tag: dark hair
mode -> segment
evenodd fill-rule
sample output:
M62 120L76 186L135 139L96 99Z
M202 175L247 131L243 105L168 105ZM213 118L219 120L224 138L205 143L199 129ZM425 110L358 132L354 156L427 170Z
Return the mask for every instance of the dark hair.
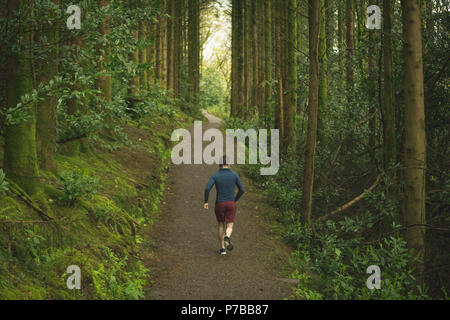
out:
M224 156L220 158L219 162L219 166L222 168L224 166L229 164L229 162L227 156Z

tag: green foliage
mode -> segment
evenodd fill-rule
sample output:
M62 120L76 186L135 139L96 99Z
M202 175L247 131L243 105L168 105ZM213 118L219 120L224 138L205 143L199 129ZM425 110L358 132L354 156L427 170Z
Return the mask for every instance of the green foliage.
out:
M89 200L97 193L99 180L98 179L89 177L86 173L80 170L75 170L68 172L62 172L59 179L62 184L63 192L59 199L64 204L68 206L73 206L76 201L82 199Z
M358 233L365 228L364 221L356 221L352 219L347 219L343 222L338 224L330 221L315 234L299 223L289 226L287 237L289 241L297 246L293 259L297 268L293 276L300 281L297 292L299 297L312 299L317 296L305 291L304 287L312 288L313 292L317 291L326 299L427 299L427 294L417 287L417 283L410 266L413 258L406 248L406 242L401 238L394 236L387 237L382 240L365 243ZM369 265L378 265L381 269L381 290L369 290L366 286L366 281L369 276L366 272ZM316 279L312 279L311 275L317 275Z
M413 274L414 258L407 249L405 241L399 235L400 226L395 224L397 207L395 202L386 199L383 188L379 188L368 194L355 214L346 213L342 220L334 221L330 220L320 224L314 224L315 233L300 224L302 190L303 162L296 158L281 154L279 173L273 176L260 176L259 165L244 165L244 172L257 182L268 198L272 205L278 209L273 215L275 219L284 226L282 233L284 237L295 249L291 260L296 269L292 276L299 281L295 293L298 298L307 299L428 299L427 293L419 288ZM341 190L332 190L333 186L318 184L314 197L327 203L316 205L315 214L317 218L329 206L337 207L342 203ZM382 290L368 290L365 281L370 276L366 271L369 265L377 265L381 268ZM245 129L258 127L258 121L254 119L247 121L232 118L227 120L225 124L227 128L240 128ZM317 162L325 167L330 159L330 154L319 154ZM388 186L391 182L384 176L381 184ZM339 172L344 169L340 167L332 169Z
M34 230L30 229L25 229L26 235L24 243L24 246L28 248L29 252L33 258L36 264L39 265L41 262L41 255L40 251L41 243L46 240L43 236L35 232Z
M0 194L1 194L5 195L8 190L8 182L4 179L6 179L5 172L4 174L3 169L0 169Z
M228 118L229 114L229 105L227 101L227 84L220 71L210 67L203 70L200 84L199 103L201 108L209 111L221 118L224 119Z
M109 247L103 247L103 251L105 256L105 262L100 264L98 269L93 271L93 280L96 298L104 300L129 299L137 300L141 298L144 298L143 287L146 283L148 269L145 268L140 261L136 262L134 266L134 270L130 271L126 270L128 257L121 258L115 254Z

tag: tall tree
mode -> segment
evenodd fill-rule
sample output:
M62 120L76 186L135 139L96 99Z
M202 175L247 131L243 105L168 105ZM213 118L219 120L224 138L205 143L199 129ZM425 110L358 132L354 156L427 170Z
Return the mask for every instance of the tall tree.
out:
M383 0L383 53L384 65L383 98L383 124L384 146L384 161L385 169L388 170L396 161L396 146L395 123L394 92L393 65L392 46L391 34L392 32L391 21L392 9L390 0ZM388 197L392 199L394 197L395 187L390 187L388 191ZM395 176L391 171L389 175L391 179L395 179Z
M5 132L4 161L4 168L7 176L21 187L28 193L32 195L38 193L39 189L39 185L38 181L39 173L36 145L36 105L33 103L28 103L25 108L26 112L27 120L7 126ZM21 97L32 92L34 86L33 81L34 76L32 67L33 57L33 31L28 30L27 32L23 29L26 24L16 24L13 25L18 30L11 30L11 34L17 34L17 42L23 49L18 50L13 48L9 54L7 67L6 88L6 103L8 108L14 108L17 104L21 102ZM9 22L18 17L19 21L23 18L16 16L20 9L26 8L31 17L34 2L22 0L8 0L8 13L7 15Z
M345 50L344 49L344 24L345 10L343 2L344 0L337 0L338 2L338 37L337 35L338 43L338 50L339 54L338 56L339 74L339 78L341 82L345 79L341 76L344 74L344 62L343 64L344 58L343 60Z
M243 101L243 84L244 80L243 75L243 33L243 9L241 0L233 0L232 3L232 77L231 100L231 117L240 115Z
M354 27L353 4L353 0L346 0L346 44L347 48L346 71L346 83L348 90L353 88L354 75L353 70L354 44ZM351 100L352 96L351 90L349 93L349 100Z
M258 32L259 42L258 40L259 46L259 77L257 87L258 85L258 106L259 116L263 119L264 111L265 97L264 82L266 74L265 72L266 64L266 57L265 34L265 30L264 26L265 22L265 2L261 1L258 7L259 11L258 12L259 17L258 22L259 20L258 26L259 34Z
M163 21L164 1L160 5L161 12L158 16L158 20L156 24L155 31L155 67L154 65L155 71L155 82L160 85L162 85L162 81L163 49L163 42L164 44L163 35Z
M189 100L193 103L197 103L198 95L199 93L200 77L199 73L200 69L200 5L199 0L189 0L189 23L188 27L189 37L188 63L189 75Z
M182 69L183 47L182 29L183 17L183 12L184 0L175 0L174 21L174 67L173 72L174 70L173 78L174 76L174 93L175 97L180 97L181 91L181 73Z
M378 30L374 29L369 31L368 68L368 76L370 107L369 134L369 145L371 149L371 156L375 161L375 149L377 137L376 124L376 107L378 103L377 98L377 83L376 60L376 42Z
M112 99L112 89L111 76L108 72L107 65L109 61L110 53L110 48L109 41L102 41L102 45L101 43L98 47L99 54L103 57L99 63L99 67L101 74L98 78L97 82L97 86L100 91L100 96L104 101L106 103L110 103ZM107 37L110 32L110 16L105 16L102 22L100 27L100 31L103 37ZM101 8L102 7L107 7L109 4L109 0L101 0L99 4Z
M425 210L425 186L426 152L425 118L424 109L424 88L423 71L421 26L420 9L416 0L402 0L403 32L404 49L403 53L404 57L405 121L404 170L404 218L406 226L405 237L409 248L414 249L414 254L419 261L417 267L419 274L423 274L423 265L425 250L425 226L426 221Z
M166 63L167 61L166 73L167 71L166 79L167 85L166 83L166 87L169 91L174 89L174 24L175 0L167 0L167 12L169 16L166 23L167 27L166 37L167 37L166 44L167 42Z
M264 99L265 97L264 106L264 117L267 124L273 118L271 105L272 95L272 46L272 15L271 0L265 0L264 6L265 20L264 26L265 46L265 87Z
M260 60L259 57L259 44L258 46L259 38L258 27L257 23L259 20L258 12L259 6L259 2L254 1L250 1L252 6L251 19L253 36L252 37L253 47L253 51L252 53L253 57L253 61L252 65L253 69L252 84L252 106L256 108L258 107L258 103L259 101L258 97L259 71L260 66L259 65Z
M142 66L143 65L147 64L147 54L148 52L146 46L145 48L145 43L147 39L147 30L146 23L144 22L140 22L139 25L139 29L138 33L139 37L139 62ZM148 73L147 69L144 69L141 74L140 79L140 85L142 89L148 89Z
M327 15L326 0L320 0L319 33L319 45L318 49L319 61L320 68L319 69L319 79L320 83L319 88L319 95L318 102L319 106L318 129L318 137L320 142L325 144L324 126L325 118L328 112L327 110L328 106L328 81L327 70L328 66L327 45L327 32L326 27Z
M44 101L38 102L36 116L36 137L38 161L41 169L46 170L55 170L54 152L56 141L56 115L57 97L51 94L44 97ZM59 51L59 34L58 29L55 24L57 13L52 12L50 23L44 23L39 29L36 35L36 39L45 53L46 59L42 59L36 64L38 82L47 84L58 75L58 64L55 65L55 61L58 61ZM58 1L54 0L53 2L58 6Z
M309 82L309 96L308 119L307 148L305 156L305 165L303 189L302 199L303 215L303 221L309 228L311 225L312 199L314 176L314 164L317 134L318 103L319 87L319 60L318 53L319 31L320 0L309 0L309 57L310 61Z
M129 93L131 96L135 96L140 86L140 77L136 74L135 76L131 78L130 84ZM139 50L137 46L136 49L130 56L130 58L138 67L139 63ZM139 41L139 33L140 32L136 31L132 33L135 41L136 46L138 45Z
M285 148L290 152L294 152L296 146L295 121L297 102L297 63L296 54L297 46L296 48L297 34L297 20L296 16L297 4L297 0L288 0L288 42L286 43L287 47L287 58L286 73L287 77L286 84L286 95L284 101L285 108L284 113L285 136L284 143Z
M282 56L281 29L282 11L283 13L282 1L275 1L274 5L276 16L274 15L273 19L276 19L275 26L275 53L276 51L275 60L276 73L277 87L277 105L275 111L275 128L279 129L279 135L282 139L285 135L284 128L284 86L282 72L282 63L283 65Z
M244 38L243 39L243 52L244 50L243 57L244 74L243 103L243 110L242 114L246 117L248 113L249 109L250 89L251 84L250 81L251 80L250 75L251 64L250 63L249 37L250 29L249 20L250 14L249 16L250 0L243 0L243 20L244 18L243 24L244 28L243 33Z

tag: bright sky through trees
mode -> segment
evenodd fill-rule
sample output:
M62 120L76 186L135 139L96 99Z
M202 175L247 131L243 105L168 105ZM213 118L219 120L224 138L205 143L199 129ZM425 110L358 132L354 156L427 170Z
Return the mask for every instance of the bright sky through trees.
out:
M202 36L207 37L206 41L203 48L203 66L209 66L215 63L218 58L222 60L224 54L226 54L230 46L231 38L231 21L227 11L230 10L228 1L222 0L212 4L212 8L205 13L205 15L212 18L207 21L202 21L207 29Z

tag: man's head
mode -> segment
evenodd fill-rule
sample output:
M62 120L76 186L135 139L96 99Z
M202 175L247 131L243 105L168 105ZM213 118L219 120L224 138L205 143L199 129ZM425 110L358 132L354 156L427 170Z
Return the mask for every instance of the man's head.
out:
M229 162L227 157L225 156L224 156L220 159L219 164L220 168L229 168Z

